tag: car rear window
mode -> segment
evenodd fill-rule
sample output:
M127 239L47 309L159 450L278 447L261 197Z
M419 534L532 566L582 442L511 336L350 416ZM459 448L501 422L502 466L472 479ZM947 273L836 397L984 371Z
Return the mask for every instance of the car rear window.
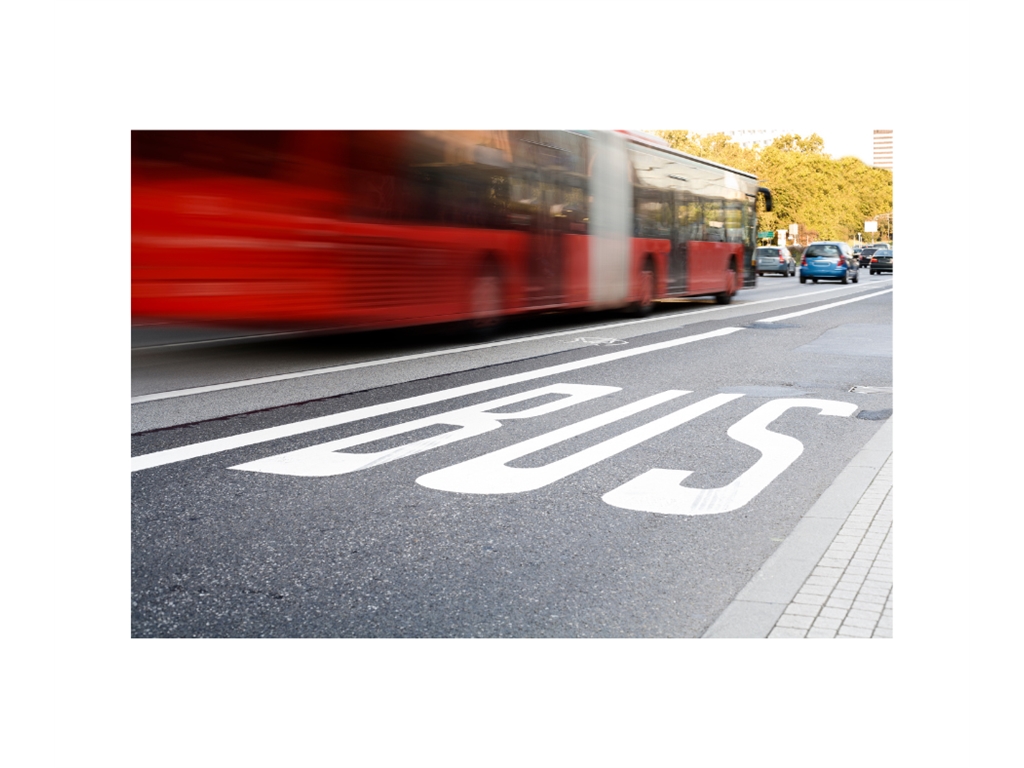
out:
M814 257L822 257L831 258L840 256L840 251L838 247L833 245L818 245L816 246L810 246L807 250L804 255Z
M755 251L755 255L763 256L768 255L776 255L780 252L778 248L759 247Z

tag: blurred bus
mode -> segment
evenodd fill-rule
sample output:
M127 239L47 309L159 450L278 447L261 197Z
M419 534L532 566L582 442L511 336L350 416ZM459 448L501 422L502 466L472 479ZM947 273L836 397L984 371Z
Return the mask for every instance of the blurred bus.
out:
M132 131L132 319L201 324L371 329L462 321L485 331L510 314L550 310L621 308L645 315L660 298L706 296L726 304L739 288L755 285L756 199L760 192L771 211L771 195L752 175L674 151L660 138L631 131Z

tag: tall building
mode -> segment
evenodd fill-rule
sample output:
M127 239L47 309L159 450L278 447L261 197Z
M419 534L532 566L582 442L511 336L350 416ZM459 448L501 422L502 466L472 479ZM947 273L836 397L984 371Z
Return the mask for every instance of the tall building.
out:
M874 129L873 164L876 167L892 170L893 166L893 145L892 130Z

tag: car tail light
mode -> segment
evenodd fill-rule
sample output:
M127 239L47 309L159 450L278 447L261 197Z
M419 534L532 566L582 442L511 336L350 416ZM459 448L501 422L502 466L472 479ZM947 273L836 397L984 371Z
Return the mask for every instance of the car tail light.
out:
M877 258L872 257L871 259L871 263L877 263Z
M843 256L839 256L838 259L837 266L845 266L845 259Z
M780 255L779 258L779 263L785 263L785 259L784 257Z
M803 267L807 266L807 261L806 257L802 257L801 264L802 268Z

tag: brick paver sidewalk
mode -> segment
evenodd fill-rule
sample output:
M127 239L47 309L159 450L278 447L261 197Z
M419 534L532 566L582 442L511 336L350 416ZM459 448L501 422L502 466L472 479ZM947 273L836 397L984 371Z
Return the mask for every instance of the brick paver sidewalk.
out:
M769 638L786 637L892 637L892 459L891 455L857 504L826 552L770 632Z

